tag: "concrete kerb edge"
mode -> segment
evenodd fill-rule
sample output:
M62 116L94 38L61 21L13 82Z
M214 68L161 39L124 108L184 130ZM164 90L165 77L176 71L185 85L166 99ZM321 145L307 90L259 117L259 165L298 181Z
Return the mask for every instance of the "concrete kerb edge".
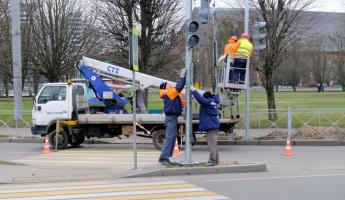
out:
M286 144L286 140L231 140L229 141L219 141L219 145L268 145L266 146L272 145L283 146ZM341 140L291 140L291 145L298 146L345 146L345 140L339 141ZM0 138L0 143L44 143L44 138ZM91 143L98 144L107 144L112 143L114 142L99 141L95 141ZM206 141L202 141L195 143L198 145L207 145ZM131 144L131 142L127 141L129 142L117 142L120 144ZM144 143L139 143L142 144L149 144L146 142L142 142Z
M1 138L0 141L0 143L44 143L44 138Z
M234 165L224 166L202 167L190 167L168 168L162 168L133 174L122 177L123 178L137 178L150 177L173 176L198 175L211 174L233 173L237 173L260 172L267 172L267 168L266 164L260 163L251 163L249 164L244 164Z
M340 146L344 145L344 143L343 141L335 140L320 140L295 140L294 143L295 146Z

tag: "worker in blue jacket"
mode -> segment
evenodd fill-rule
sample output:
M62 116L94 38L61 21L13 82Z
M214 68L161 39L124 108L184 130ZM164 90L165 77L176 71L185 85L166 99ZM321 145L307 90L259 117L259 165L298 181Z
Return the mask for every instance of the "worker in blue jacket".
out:
M162 98L164 103L165 123L166 128L164 141L162 146L161 153L159 160L160 163L164 165L170 165L169 157L173 155L174 146L176 141L177 136L177 132L178 116L180 116L182 112L183 105L180 92L182 91L185 85L185 78L186 70L184 67L181 71L179 80L176 85L176 87L171 87L166 81L160 85L160 98Z
M220 126L219 119L219 114L217 106L220 102L218 94L217 96L208 91L202 95L191 85L191 90L193 93L193 95L200 105L199 116L199 131L206 132L208 147L210 154L209 159L207 165L212 166L217 165L219 161L219 155L218 151L217 138L218 130Z

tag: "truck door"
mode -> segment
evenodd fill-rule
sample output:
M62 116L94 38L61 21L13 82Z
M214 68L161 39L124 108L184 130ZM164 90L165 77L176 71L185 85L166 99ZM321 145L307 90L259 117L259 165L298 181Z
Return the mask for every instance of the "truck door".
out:
M33 119L35 119L35 124L44 126L48 125L52 121L58 119L56 118L63 119L67 119L70 117L69 112L69 107L67 91L67 86L61 85L56 85L52 86L48 85L43 88L36 99L36 101L33 110Z

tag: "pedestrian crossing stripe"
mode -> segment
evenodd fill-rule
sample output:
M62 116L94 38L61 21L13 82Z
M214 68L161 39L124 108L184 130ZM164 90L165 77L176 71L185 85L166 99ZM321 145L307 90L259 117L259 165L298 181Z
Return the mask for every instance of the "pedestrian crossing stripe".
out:
M94 185L103 184L108 184L115 183L112 181L89 181L87 182L83 181L81 182L63 182L45 183L31 183L33 184L28 183L18 184L14 184L0 185L0 191L6 190L21 189L34 188L53 187L57 187L76 186Z
M28 157L20 159L14 160L14 162L26 164L37 165L44 165L42 166L51 165L74 165L85 164L89 165L93 167L96 165L106 167L104 168L118 164L129 165L133 163L132 151L125 151L123 150L118 152L114 151L85 151L85 152L78 150L68 150L66 151L53 152L47 156L48 155L41 155ZM160 152L152 151L139 151L137 156L139 161L141 165L150 165L153 163L157 163Z
M27 159L23 159L21 160L17 160L14 162L23 163L38 163L49 164L51 163L59 165L60 163L60 165L68 163L69 164L131 164L134 162L132 161L92 161L74 160L41 160ZM150 165L153 163L151 162L140 162L140 164L146 165ZM157 160L156 158L155 160Z
M224 199L228 199L225 197L183 181L162 181L160 182L149 182L129 183L89 182L89 185L78 185L78 182L74 187L70 184L65 185L61 184L50 184L45 185L40 183L40 187L34 187L35 184L31 184L33 187L25 187L9 189L3 189L7 186L0 186L0 199L23 200L47 200L78 199L91 199L108 200L112 199L117 200L132 200L136 199L140 200L151 199L168 199L185 200L194 199L201 200Z

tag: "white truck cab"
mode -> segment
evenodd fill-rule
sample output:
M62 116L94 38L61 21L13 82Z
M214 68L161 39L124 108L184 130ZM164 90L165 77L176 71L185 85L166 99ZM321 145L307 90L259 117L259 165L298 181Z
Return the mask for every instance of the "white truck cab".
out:
M43 136L55 129L55 123L57 119L65 120L69 120L74 118L77 111L76 109L85 109L87 105L86 104L86 88L85 84L75 83L49 83L44 85L39 91L35 98L33 107L32 112L32 134L39 134ZM74 98L78 98L75 101Z

